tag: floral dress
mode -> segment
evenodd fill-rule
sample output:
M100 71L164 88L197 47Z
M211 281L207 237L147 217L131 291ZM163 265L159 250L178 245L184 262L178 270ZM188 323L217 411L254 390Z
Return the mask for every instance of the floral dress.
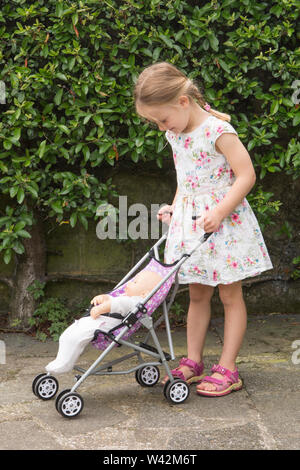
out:
M215 144L217 138L224 133L232 133L238 135L232 125L227 122L210 115L202 124L188 134L183 133L176 135L170 131L166 131L166 137L172 148L174 161L177 175L178 192L165 246L164 263L172 263L180 258L185 253L189 253L195 246L204 232L191 216L199 216L208 210L212 210L226 195L235 180L234 174L224 155L216 151ZM261 232L256 218L246 198L243 200L228 217L224 218L217 231L186 260L178 271L179 284L198 283L214 286L218 284L229 284L251 276L255 276L273 267Z

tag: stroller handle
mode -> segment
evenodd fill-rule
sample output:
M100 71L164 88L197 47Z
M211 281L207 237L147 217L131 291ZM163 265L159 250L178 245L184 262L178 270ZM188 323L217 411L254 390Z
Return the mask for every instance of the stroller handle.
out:
M204 241L205 241L211 236L213 232L205 232L203 236L204 236ZM169 214L171 218L173 214L173 211L165 211L164 214ZM193 221L197 220L200 216L194 215L193 214L192 219Z
M205 242L214 232L205 232L203 236Z

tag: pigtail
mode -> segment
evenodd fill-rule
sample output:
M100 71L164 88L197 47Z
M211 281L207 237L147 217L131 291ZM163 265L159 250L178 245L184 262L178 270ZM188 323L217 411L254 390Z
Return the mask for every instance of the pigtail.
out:
M196 85L189 79L187 84L188 86L186 93L191 96L194 100L198 102L201 107L214 116L222 120L230 122L231 120L231 116L225 113L222 113L216 110L211 108L206 101Z

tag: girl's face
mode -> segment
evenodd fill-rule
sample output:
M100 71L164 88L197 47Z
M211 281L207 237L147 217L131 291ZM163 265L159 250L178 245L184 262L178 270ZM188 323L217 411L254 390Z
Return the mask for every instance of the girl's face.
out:
M148 106L149 105L137 105L137 110L138 114L147 119L155 123L159 127L160 131L164 131L169 130L176 134L186 131L185 130L188 126L190 122L191 114L191 107L189 99L187 96L181 96L178 100L177 104Z

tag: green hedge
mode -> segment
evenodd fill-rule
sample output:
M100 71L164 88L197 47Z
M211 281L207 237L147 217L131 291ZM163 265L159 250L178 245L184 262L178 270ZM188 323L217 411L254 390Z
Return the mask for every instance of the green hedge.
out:
M286 172L294 178L300 175L299 129L300 113L295 82L299 73L299 51L296 47L298 10L296 0L261 1L243 0L205 1L159 0L127 1L104 0L71 1L65 0L3 0L0 15L0 78L6 87L6 104L0 104L2 112L0 127L0 189L8 198L6 213L0 217L2 250L5 261L9 262L13 251L20 255L23 251L22 238L30 236L25 228L34 223L33 208L56 219L57 223L68 221L73 228L79 220L86 227L89 218L94 216L97 205L115 193L110 180L103 181L99 167L114 164L122 159L142 165L144 161L155 160L160 168L170 151L161 132L150 128L136 116L132 96L133 83L139 72L147 65L162 60L174 63L198 83L211 107L232 115L232 121L253 159L257 173L261 179L269 172ZM260 190L259 198L261 213L273 208L269 194Z

